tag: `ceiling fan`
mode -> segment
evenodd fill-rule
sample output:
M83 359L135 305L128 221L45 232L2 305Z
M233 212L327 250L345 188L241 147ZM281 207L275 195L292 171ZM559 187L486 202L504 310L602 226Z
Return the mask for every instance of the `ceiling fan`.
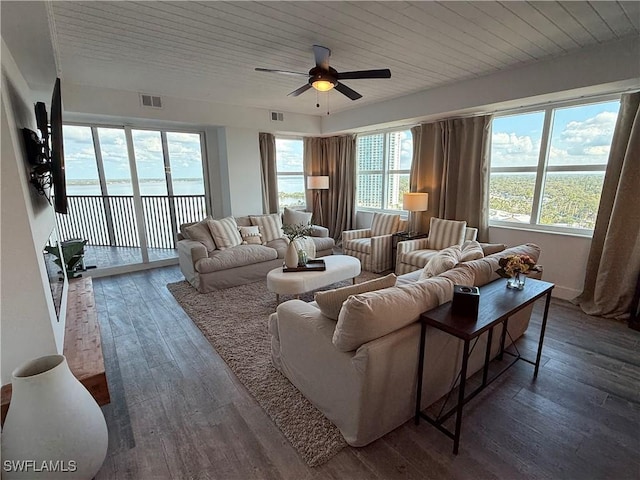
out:
M356 100L362 97L362 95L340 82L340 80L355 79L390 78L392 73L388 69L362 70L358 71L342 72L338 72L333 68L329 66L329 58L331 54L331 50L325 47L317 45L313 45L313 49L316 65L307 73L295 72L262 68L255 68L256 71L308 77L308 83L288 94L288 96L298 96L313 87L319 91L328 91L334 88L352 100Z

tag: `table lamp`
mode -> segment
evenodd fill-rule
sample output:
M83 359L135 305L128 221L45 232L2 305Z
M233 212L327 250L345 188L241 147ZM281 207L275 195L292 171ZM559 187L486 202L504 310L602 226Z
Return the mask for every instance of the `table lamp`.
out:
M403 209L409 211L409 225L410 233L417 232L418 228L414 225L415 219L414 212L426 211L428 208L428 193L416 192L406 193L403 196Z

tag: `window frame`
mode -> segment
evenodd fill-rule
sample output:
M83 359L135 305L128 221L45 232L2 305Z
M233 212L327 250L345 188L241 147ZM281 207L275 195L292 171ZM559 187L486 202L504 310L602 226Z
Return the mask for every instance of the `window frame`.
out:
M404 218L408 216L408 211L400 209L392 209L388 208L388 191L389 177L392 175L408 175L410 178L411 168L407 169L390 170L388 156L389 134L408 131L413 138L411 130L412 126L405 126L403 127L395 127L379 130L363 132L356 135L356 150L355 154L356 158L356 210L365 212L399 214ZM383 149L382 170L360 170L357 164L359 152L359 146L358 139L367 136L384 134L383 141ZM358 186L360 174L380 174L382 177L382 199L380 208L359 206L358 201L357 184Z
M281 172L278 170L277 151L277 147L275 148L276 158L276 186L278 186L278 180L280 176L302 176L303 180L304 206L302 207L302 211L308 211L307 198L307 188L306 184L307 174L305 170L304 159L305 148L304 143L304 137L300 136L284 135L274 135L276 142L278 139L285 140L298 140L302 142L303 151L302 152L302 171L298 172ZM285 212L284 211L285 206L280 206L279 189L278 187L278 209L279 213ZM293 210L300 210L300 208L295 208L294 206Z
M529 223L513 222L502 220L488 219L490 227L495 227L560 234L591 238L593 234L593 229L578 228L547 225L539 223L542 206L542 199L547 173L594 172L606 173L607 164L575 165L548 165L553 122L555 110L574 107L584 106L621 100L621 94L612 94L602 96L559 102L549 103L543 107L535 106L495 113L491 122L497 118L521 115L529 113L544 112L543 126L540 143L540 148L537 166L507 167L489 167L489 183L491 179L491 175L495 173L535 173L535 182Z

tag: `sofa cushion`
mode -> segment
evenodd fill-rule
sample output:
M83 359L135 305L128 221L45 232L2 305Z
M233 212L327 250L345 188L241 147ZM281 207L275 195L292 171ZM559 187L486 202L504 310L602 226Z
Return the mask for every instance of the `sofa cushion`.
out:
M371 238L357 238L359 239L349 240L346 244L347 249L363 253L370 254L371 252Z
M499 267L498 263L501 258L510 255L529 255L536 263L540 255L540 248L534 244L525 244L509 248L501 252L486 256L484 258L464 263L464 265L473 271L475 280L475 286L481 286L499 278L499 275L495 272Z
M315 293L315 300L322 313L327 317L332 319L337 320L344 301L351 295L373 291L395 286L397 276L393 273L386 276L357 284Z
M371 228L371 236L378 236L390 234L395 233L398 229L400 221L400 214L393 214L375 213L373 217Z
M218 220L210 220L208 223L211 233L216 244L220 250L239 245L242 243L242 239L240 235L236 221L233 217L228 217Z
M339 350L345 352L355 350L363 344L404 327L418 320L420 314L452 299L454 284L465 285L472 285L474 281L472 270L465 268L457 268L447 273L447 277L436 277L420 282L409 285L403 285L350 296L344 303L340 312L333 337L333 344Z
M187 239L200 242L206 247L208 252L211 252L217 248L213 237L212 236L208 222L214 220L209 216L201 221L182 228L183 234Z
M262 245L262 236L260 232L260 226L239 226L239 231L243 241L243 244L255 244Z
M480 244L482 249L485 257L486 256L500 252L506 249L508 247L504 244L481 243Z
M289 242L287 238L277 238L266 243L266 246L273 249L277 252L277 258L284 258Z
M453 245L461 245L464 240L466 225L466 221L457 221L441 219L432 217L430 221L429 238L429 248L439 250L446 248Z
M461 249L461 253L460 262L465 262L479 259L485 256L482 248L480 244L476 241L467 241L463 243Z
M277 253L274 249L260 245L240 245L221 250L217 250L211 253L209 257L198 260L195 264L195 268L198 273L203 274L215 271L219 271L273 260L277 259Z
M281 224L286 225L306 225L310 224L312 216L312 212L307 212L291 209L285 206Z
M251 216L250 217L252 225L260 226L262 233L264 242L270 242L273 240L284 237L284 233L282 230L282 222L279 214L267 214L269 215Z
M439 275L455 267L459 263L461 256L461 251L460 246L455 245L442 250L431 257L425 266L420 276L419 281Z

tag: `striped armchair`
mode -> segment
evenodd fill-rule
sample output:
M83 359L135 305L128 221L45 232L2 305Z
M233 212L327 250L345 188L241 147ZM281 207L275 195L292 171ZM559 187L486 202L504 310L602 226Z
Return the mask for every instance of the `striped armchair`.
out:
M461 244L466 241L472 240L476 240L478 231L477 228L467 227L465 222L446 220L435 218L431 218L429 237L420 239L398 242L397 247L396 267L395 274L400 275L424 268L430 257L434 255L439 251L450 246Z
M361 262L361 266L362 270L371 271L375 273L379 273L392 268L392 234L407 229L407 221L400 218L400 215L376 213L373 219L371 228L367 229L349 230L343 231L342 235L343 243L343 253L358 258Z

